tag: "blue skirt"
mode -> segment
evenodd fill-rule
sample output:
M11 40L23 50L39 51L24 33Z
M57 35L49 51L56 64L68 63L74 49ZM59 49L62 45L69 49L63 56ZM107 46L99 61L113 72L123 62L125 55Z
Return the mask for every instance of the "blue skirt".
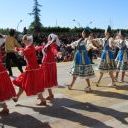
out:
M101 56L101 60L99 65L99 69L101 72L108 71L116 70L116 63L114 59L114 53L110 50L103 50Z
M75 76L87 78L93 77L94 75L94 71L91 64L90 60L86 51L87 50L80 50L82 51L77 50L74 56L73 67L72 65L71 72L70 73Z
M127 64L128 58L127 51L123 50L119 50L119 51L116 58L117 68L118 71L124 71L128 70L128 62Z

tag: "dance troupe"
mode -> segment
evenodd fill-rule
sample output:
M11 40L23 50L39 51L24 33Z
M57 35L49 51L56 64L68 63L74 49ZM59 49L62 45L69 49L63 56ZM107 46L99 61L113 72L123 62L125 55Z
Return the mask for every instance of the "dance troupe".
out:
M23 56L26 61L26 67L24 72L22 73L16 78L11 81L10 77L7 71L2 62L2 57L0 54L0 105L1 105L3 109L1 110L0 115L7 115L9 114L9 110L7 106L6 101L10 99L13 99L14 103L18 101L22 93L25 92L27 96L37 95L37 97L39 101L38 105L47 105L46 101L50 99L50 101L54 99L54 95L52 91L52 87L57 87L58 83L57 82L57 72L56 61L55 57L59 57L62 55L61 54L58 50L58 46L60 46L60 42L57 35L51 33L48 37L48 41L46 45L38 46L34 46L33 44L33 40L32 36L28 35L24 35L22 39L22 41L26 47L22 48L15 47L15 53L16 51L19 55ZM72 75L72 80L70 84L68 85L68 89L71 90L77 78L78 77L83 78L85 79L87 83L87 87L85 89L86 92L91 92L90 78L92 78L95 76L93 68L90 60L88 56L88 51L86 50L90 47L96 50L98 50L101 45L102 47L101 59L99 65L100 76L96 83L96 86L99 86L99 84L105 72L109 73L112 83L108 86L115 86L118 79L118 75L121 70L122 74L121 81L123 82L125 74L125 72L128 68L128 56L127 43L124 32L119 31L117 34L113 39L112 34L112 32L110 26L105 32L105 37L103 38L93 38L93 35L91 29L87 27L88 28L85 28L80 39L72 43L67 45L67 47L71 47L75 49L73 64L70 72ZM37 61L36 51L41 51L43 54L42 63L40 66ZM119 50L116 59L114 54L113 49L117 48L118 46ZM49 96L44 98L43 93L47 88ZM20 88L19 89L17 93L15 92L14 85L15 85ZM114 71L116 71L115 77L114 75Z

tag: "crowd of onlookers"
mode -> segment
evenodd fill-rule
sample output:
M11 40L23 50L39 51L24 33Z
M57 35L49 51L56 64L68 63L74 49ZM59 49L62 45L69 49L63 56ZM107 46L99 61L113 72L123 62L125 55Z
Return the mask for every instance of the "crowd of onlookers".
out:
M56 58L57 60L57 62L63 62L72 61L73 59L74 51L75 50L70 47L66 47L67 45L68 44L69 44L77 40L81 37L81 33L64 33L62 34L58 34L61 44L59 48L58 49L60 53L61 51L62 55L60 58ZM40 45L48 43L47 42L47 36L45 35L40 35L38 36L34 37L34 41L36 45ZM100 56L100 51L98 51L92 50L92 58L97 58L97 56ZM102 38L104 34L102 33L96 32L98 33L95 33L93 34L94 38ZM24 35L20 34L16 36L17 41L22 45L21 40L23 36ZM39 54L37 51L38 61L40 63L43 56L44 55L40 52ZM0 47L3 57L3 61L5 56L4 44ZM17 55L20 60L22 64L25 64L24 59ZM2 36L1 34L0 36Z
M62 55L60 58L56 58L57 60L57 62L63 62L72 61L73 59L74 51L75 50L70 47L66 47L67 45L68 44L69 44L77 40L81 37L81 34L75 33L76 34L72 33L73 34L66 33L68 34L59 34L60 43L61 43L60 47L58 49L60 53L61 51ZM35 44L39 45L46 44L47 42L47 36L41 35L35 38L34 36L34 40ZM4 62L5 60L5 48L4 44L0 47L3 58ZM17 35L16 34L16 38L18 42L22 45L21 40L23 35L21 34ZM40 63L43 56L44 55L40 52L39 54L37 51L38 61ZM25 62L22 57L21 57L17 55L17 56L19 60L24 66ZM93 53L93 57L96 58L96 55L94 50ZM5 34L4 36L6 36Z

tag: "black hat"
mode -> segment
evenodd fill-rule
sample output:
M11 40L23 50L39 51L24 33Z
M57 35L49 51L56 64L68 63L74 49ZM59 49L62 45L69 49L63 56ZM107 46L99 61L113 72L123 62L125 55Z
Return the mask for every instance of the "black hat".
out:
M112 31L111 27L112 26L108 25L108 28L104 31L110 33L111 35Z
M12 36L16 35L15 34L15 30L14 29L10 29L9 31L9 35Z

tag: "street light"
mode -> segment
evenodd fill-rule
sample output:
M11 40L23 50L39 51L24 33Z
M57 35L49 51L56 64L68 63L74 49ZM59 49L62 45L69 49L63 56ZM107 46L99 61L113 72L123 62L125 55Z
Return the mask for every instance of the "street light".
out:
M86 25L88 26L93 23L94 23L94 19L93 21L91 21Z
M17 30L18 32L18 28L20 24L23 20L20 20L17 25Z

